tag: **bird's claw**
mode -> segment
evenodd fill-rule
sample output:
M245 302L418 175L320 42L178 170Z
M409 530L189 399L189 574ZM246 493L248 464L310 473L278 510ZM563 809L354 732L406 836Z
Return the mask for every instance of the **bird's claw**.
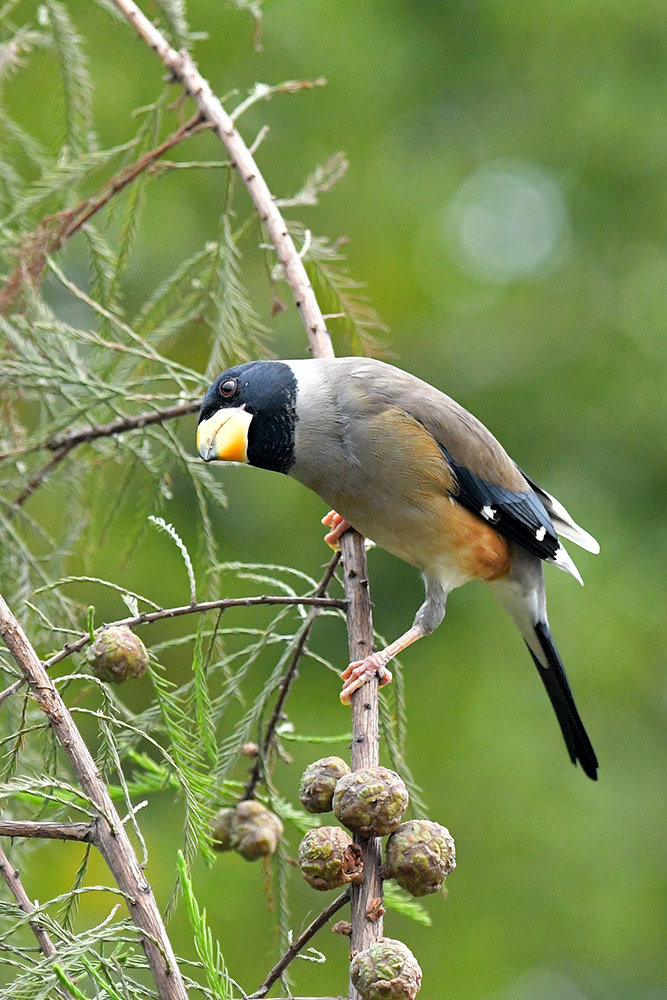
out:
M376 675L380 687L390 683L392 679L392 674L387 668L381 653L375 653L363 660L351 662L341 675L344 682L340 695L340 699L343 704L350 704L352 694L369 680Z
M323 541L336 551L340 551L340 539L344 532L350 528L351 524L334 510L330 510L320 523L332 529L325 536Z
M347 530L352 528L352 524L335 511L331 510L321 521L322 524L333 529L325 535L324 540L334 551L341 551L340 538ZM364 546L367 551L375 546L375 542L371 539L364 537Z

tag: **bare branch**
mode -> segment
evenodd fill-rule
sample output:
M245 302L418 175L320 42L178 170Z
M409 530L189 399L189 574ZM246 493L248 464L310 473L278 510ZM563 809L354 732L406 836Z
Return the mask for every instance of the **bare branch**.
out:
M262 595L257 597L235 598L226 598L205 602L201 602L148 612L106 623L94 630L93 637L111 626L123 625L131 628L140 625L150 624L162 620L195 613L203 613L213 610L226 610L232 607L245 607L287 605L301 605L319 608L333 608L345 610L347 606L347 600L315 596L292 597L284 595ZM62 649L43 662L44 669L48 669L73 653L79 651L92 641L90 633L84 633L77 639L67 643ZM18 680L0 693L0 704L23 686L25 680Z
M55 450L46 462L26 483L21 492L12 503L7 514L10 519L20 508L40 485L45 481L53 470L68 453L70 449L65 446L62 446Z
M0 836L60 840L70 840L79 842L94 843L94 827L92 823L78 822L43 822L0 820Z
M333 357L333 348L317 301L303 264L269 188L247 146L236 128L230 115L226 112L188 53L173 49L161 33L132 0L113 0L137 32L157 54L163 63L170 71L174 80L180 82L196 104L201 115L214 126L216 133L225 146L247 189L276 250L279 262L283 269L306 329L311 351L315 357Z
M94 425L56 436L40 444L18 449L13 449L0 454L0 460L38 450L49 450L53 453L46 462L27 482L21 492L12 503L8 513L9 518L25 503L36 489L46 480L53 470L69 453L77 445L101 438L120 434L188 414L195 412L199 409L200 401L191 401L129 417L119 417L104 425Z
M27 914L32 914L35 909L26 892L21 882L19 872L12 867L1 845L0 848L0 872L22 911ZM56 949L50 937L38 920L30 920L29 924L37 940L40 949L47 958L56 955Z
M40 443L0 452L0 460L42 450L58 451L63 448L68 451L79 444L88 443L99 438L113 436L154 424L159 424L176 417L196 412L202 403L198 399L131 416L119 417L105 424L93 425L57 435Z
M341 539L345 567L344 574L345 593L348 600L347 618L350 661L363 659L373 651L373 628L364 539L357 532L347 531ZM383 895L382 880L380 875L381 855L381 838L366 838L356 835L355 841L361 849L364 878L363 884L353 886L351 892L351 953L362 950L382 937L383 927L381 902ZM379 761L379 719L377 678L373 678L354 693L352 700L353 734L351 749L351 770L377 765ZM350 983L350 997L357 997L358 993Z
M35 913L35 908L29 898L21 882L18 870L13 869L4 851L0 845L0 872L22 911L29 915ZM57 950L50 936L43 926L38 917L28 921L30 927L34 934L41 952L45 957L50 958L57 954ZM58 990L61 996L67 1000L73 1000L72 995L64 986L59 985Z
M227 598L158 610L132 616L101 626L95 630L95 636L111 625L123 625L131 627L194 613L202 613L214 610L226 610L233 607L246 607L288 605L300 605L327 608L345 609L347 604L346 600L316 596L261 595L256 597L234 598ZM81 649L90 642L90 634L85 634L76 641L69 643L60 651L45 662L45 667L48 668L72 653Z
M317 932L328 922L330 918L350 900L350 889L348 888L321 912L290 946L278 962L269 973L263 983L249 1000L253 1000L265 997L271 987L282 975L292 961Z
M47 257L62 247L66 241L86 223L118 193L150 167L165 153L182 141L199 132L212 127L210 123L204 122L199 114L183 125L160 145L120 171L104 184L95 195L71 208L43 218L35 231L28 237L19 253L19 261L0 291L0 315L8 315L20 300L22 288L26 282L34 289L38 286L46 264Z
M161 1000L187 1000L187 992L155 899L101 774L58 691L43 666L18 621L0 595L0 634L28 683L32 696L47 717L54 732L68 757L83 791L99 813L96 829L96 844L126 901L132 919L142 934L142 944L158 990Z
M284 677L281 683L278 698L266 730L260 753L251 771L250 776L245 788L243 798L252 798L263 769L265 768L277 725L281 718L282 709L297 671L300 660L305 650L307 641L311 630L319 611L316 605L311 612L298 635L295 647ZM326 569L325 573L316 590L316 596L324 596L340 559L340 554L335 552Z

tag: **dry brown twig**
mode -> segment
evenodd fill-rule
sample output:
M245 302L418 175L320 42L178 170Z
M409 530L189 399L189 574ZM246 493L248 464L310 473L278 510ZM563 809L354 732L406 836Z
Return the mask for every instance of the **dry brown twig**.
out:
M70 715L19 624L4 601L0 597L0 632L30 685L33 696L45 712L70 759L82 787L99 812L94 838L127 901L134 922L146 933L142 941L161 1000L186 1000L186 990L152 893L107 790ZM221 140L250 195L271 240L307 332L310 352L316 357L332 357L334 353L325 322L303 264L280 211L248 147L188 53L175 51L132 0L113 0L118 8L195 102L199 113L192 121L212 128ZM349 530L341 539L348 607L347 618L351 659L371 650L373 641L365 552L361 537ZM381 894L377 842L360 840L367 883L355 895L352 910L352 947L363 947L382 936L382 920L368 919L369 902ZM378 762L378 738L377 681L372 680L353 695L353 768ZM350 998L359 996L350 985Z
M54 469L76 446L104 437L115 436L157 423L161 424L170 419L195 412L199 408L200 402L187 402L129 417L120 417L103 425L94 425L59 435L39 444L20 449L14 449L0 454L0 460L29 452L41 450L49 450L51 454L47 461L26 482L23 488L11 504L7 514L9 518L18 511L40 485L45 482Z
M325 907L315 919L311 922L291 945L269 973L260 987L252 996L251 1000L264 998L272 986L283 974L288 966L305 946L326 923L350 900L350 890L346 889L342 894Z
M277 725L282 717L282 710L297 672L300 661L305 651L309 635L318 613L316 604L298 633L296 644L279 690L279 694L270 719L255 763L251 770L244 792L244 798L248 799L253 797L258 783L266 768ZM316 590L316 598L324 598L339 561L341 555L336 552L331 559ZM337 602L339 607L347 608L347 602Z
M55 945L40 919L22 884L19 871L12 868L9 859L0 845L0 872L16 901L19 908L30 917L28 923L36 939L39 949L46 958L53 957L57 954ZM72 994L63 986L59 983L58 991L63 1000L73 1000Z
M55 822L41 821L41 822L0 819L0 836L40 839L67 840L88 843L92 843L94 839L94 827L92 823L86 822Z
M317 595L311 596L261 595L255 597L233 598L224 598L144 612L101 625L92 633L95 637L110 626L126 626L130 628L191 614L200 614L215 610L223 611L235 607L251 607L281 605L285 606L294 605L310 606L314 608L336 608L345 610L348 603L344 600ZM89 633L84 633L78 638L67 643L57 652L42 663L47 669L88 645L92 640ZM23 686L26 680L19 679L0 692L0 704Z
M0 634L28 683L32 697L46 715L53 730L68 757L82 789L99 814L95 826L94 843L102 855L126 901L133 921L142 934L142 944L160 996L164 1000L187 1000L188 996L157 903L102 776L67 708L19 623L0 595Z
M0 290L0 315L8 315L21 301L23 288L27 285L34 289L38 286L46 265L47 258L61 248L68 239L81 228L117 194L153 165L167 152L181 142L203 130L212 128L211 124L202 120L200 115L196 115L154 149L148 152L133 163L125 167L107 181L95 195L70 208L44 218L27 238L18 254L19 261Z
M102 437L116 436L125 432L158 423L195 412L199 409L200 400L193 400L158 409L154 409L134 416L118 417L106 424L92 425L56 435L40 443L10 449L0 453L0 461L43 450L57 452L63 449L67 452L81 443L89 443Z

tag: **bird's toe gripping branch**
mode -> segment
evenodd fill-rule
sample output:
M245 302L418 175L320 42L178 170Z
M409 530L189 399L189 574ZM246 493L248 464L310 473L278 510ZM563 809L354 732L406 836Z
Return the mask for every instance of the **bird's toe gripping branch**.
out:
M386 664L411 644L424 636L427 632L421 624L414 624L407 632L383 649L372 654L361 661L353 661L341 674L344 684L340 695L341 703L350 704L352 694L372 677L377 675L379 686L384 686L392 681L392 673L387 669Z
M334 551L341 551L340 538L347 530L353 528L352 524L332 509L321 521L322 524L333 529L325 535L324 540ZM375 542L368 537L364 537L364 546L367 551L375 546Z
M351 524L335 511L331 509L321 522L325 526L332 528L325 536L323 541L336 551L340 551L340 539L344 532L351 528Z
M384 651L371 655L363 660L351 662L341 675L344 682L340 695L340 699L343 704L350 704L352 694L374 676L377 676L380 687L390 683L392 679L392 673L387 669Z

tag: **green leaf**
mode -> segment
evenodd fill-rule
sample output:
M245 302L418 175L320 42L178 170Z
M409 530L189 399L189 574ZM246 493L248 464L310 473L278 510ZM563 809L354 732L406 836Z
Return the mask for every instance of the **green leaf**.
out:
M221 1000L232 1000L232 986L218 942L214 940L206 918L206 910L199 907L188 872L188 867L182 852L179 850L177 863L180 883L188 916L194 935L194 943L197 954L203 965L207 981L215 997Z
M204 658L203 650L204 618L200 616L194 645L192 666L194 678L194 689L195 717L197 725L197 732L195 737L199 740L211 763L215 763L217 759L216 727L208 683L207 668Z
M394 883L384 881L384 901L387 907L416 922L430 927L433 921L426 909L414 898Z
M328 327L334 335L341 334L346 338L352 353L376 353L381 346L380 336L388 330L365 296L360 294L361 285L350 277L348 270L340 264L344 258L338 247L321 238L313 237L309 232L293 225L292 231L296 241L303 243L302 255L305 268L321 309L326 318Z
M96 139L93 132L92 105L93 90L87 67L87 60L84 52L83 41L71 20L66 6L58 0L45 0L45 6L48 13L48 23L59 59L65 106L66 134L66 141L74 154L90 151L96 147Z
M229 215L225 213L222 217L218 245L218 252L214 262L207 319L213 333L214 339L205 375L209 380L232 364L266 355L267 328L261 321L241 280L241 252L238 244L239 236L232 231Z

